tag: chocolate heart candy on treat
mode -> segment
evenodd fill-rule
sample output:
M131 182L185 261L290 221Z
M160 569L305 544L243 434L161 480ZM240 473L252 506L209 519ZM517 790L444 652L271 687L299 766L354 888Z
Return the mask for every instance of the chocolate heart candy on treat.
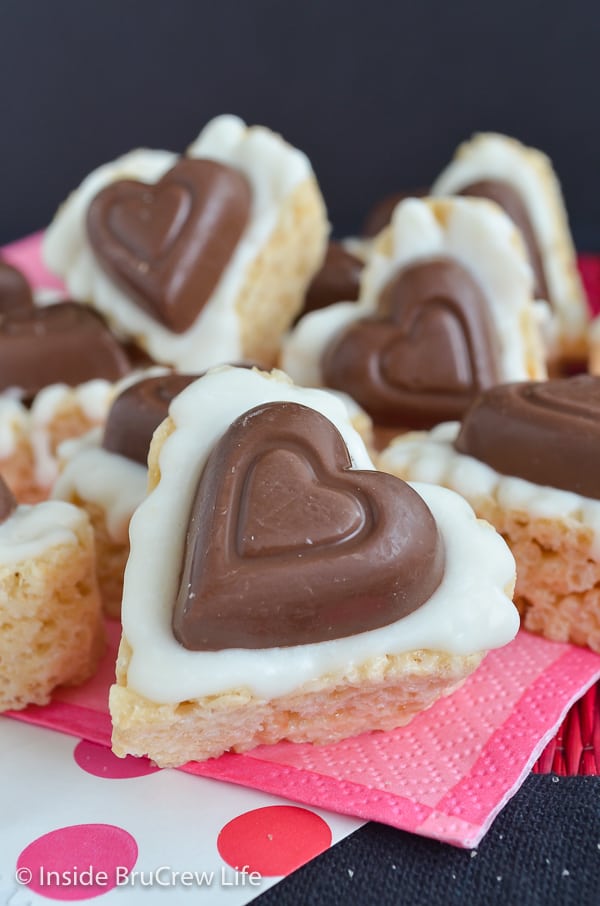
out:
M92 248L100 264L111 278L149 315L175 333L182 333L192 325L211 295L229 262L249 220L252 197L249 183L243 174L230 167L212 160L183 158L154 185L132 180L117 181L107 186L93 199L87 213L87 231Z
M383 198L378 202L374 206L369 212L365 220L362 231L362 235L366 238L373 238L390 223L394 210L399 203L409 198L421 198L429 194L429 189L425 187L420 187L415 189L389 195Z
M11 311L33 309L34 302L30 286L25 278L20 271L0 259L0 315Z
M347 392L381 425L429 427L443 421L460 417L481 390L499 381L498 346L483 290L465 268L453 259L440 258L423 261L405 267L390 280L379 297L378 315L353 322L328 345L322 361L322 370L327 386Z
M10 517L17 507L18 505L16 498L2 477L0 475L0 524L6 521Z
M512 186L505 182L494 180L483 180L464 187L458 194L462 196L485 198L495 202L503 209L520 231L526 246L530 263L534 273L535 279L534 296L538 299L549 300L549 295L542 257L531 221L524 202L520 195Z
M156 377L141 380L126 388L113 402L106 423L102 447L108 451L116 453L146 466L150 443L155 430L167 416L170 403L174 398L200 376L170 373Z
M87 307L74 302L64 302L42 308L9 312L0 317L0 391L15 387L20 389L25 399L32 399L38 391L53 383L63 383L73 386L97 378L115 381L130 371L130 364L125 352L99 316Z
M362 261L350 253L339 242L329 241L325 259L321 268L312 281L307 292L303 312L305 313L327 307L337 302L348 301L354 301L358 299L361 275L364 265Z
M202 472L191 508L173 620L174 637L187 649L264 648L314 643L343 637L385 626L409 614L428 600L440 583L444 569L444 549L434 518L422 498L407 484L383 472L353 470L348 450L338 429L320 413L299 404L278 402L257 406L236 420L212 451Z
M487 464L502 474L519 477L536 484L573 492L589 498L600 499L600 377L582 375L573 378L552 380L545 382L522 382L496 386L481 395L466 414L455 444L456 449Z

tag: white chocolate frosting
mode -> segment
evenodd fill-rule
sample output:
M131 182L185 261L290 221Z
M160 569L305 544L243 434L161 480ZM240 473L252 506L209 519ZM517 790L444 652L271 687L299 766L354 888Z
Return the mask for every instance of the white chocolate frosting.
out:
M145 496L147 488L147 468L125 457L102 448L102 429L95 429L79 440L60 445L59 456L67 455L67 461L52 490L52 498L67 501L77 499L98 506L104 511L108 533L115 542L127 542L129 524L132 514Z
M6 394L0 394L0 460L7 459L14 453L20 440L27 436L29 425L29 413L22 403Z
M277 401L292 401L315 409L333 422L344 438L356 469L374 469L361 438L350 425L343 402L324 391L296 387L277 371L270 374L231 368L214 369L184 390L171 404L170 415L177 427L164 443L159 455L160 481L136 511L130 525L131 554L126 568L122 610L123 633L132 649L127 678L127 686L156 703L174 703L243 687L268 698L284 695L327 672L351 669L368 659L422 648L468 654L504 645L514 637L519 625L518 615L505 591L515 578L515 563L502 538L488 525L477 521L471 509L459 496L439 487L415 486L435 516L446 546L446 569L442 583L427 603L410 615L390 625L342 639L292 647L254 650L239 649L205 652L188 651L175 640L170 626L178 582L191 501L209 453L234 420L256 405Z
M87 238L85 219L89 204L102 188L115 180L129 179L155 184L179 160L176 155L167 151L137 150L99 168L90 174L59 210L45 236L44 257L49 268L61 276L74 298L90 302L104 315L119 335L136 338L155 360L186 370L201 370L222 362L238 360L242 355L240 326L235 304L249 268L264 247L277 223L280 208L297 186L312 176L311 164L303 153L287 144L281 137L263 127L248 127L236 116L221 116L210 122L188 150L189 157L215 159L241 171L249 180L252 190L252 204L249 223L213 293L190 328L182 334L174 333L152 318L110 280L97 261Z
M59 469L59 457L53 449L51 438L51 431L54 420L62 414L78 411L87 421L96 426L104 425L114 398L132 384L140 380L165 374L168 370L161 366L152 366L148 368L133 371L114 383L101 379L95 379L73 387L63 384L49 385L37 394L29 411L25 410L29 442L33 452L35 479L39 487L50 487L57 477ZM0 440L2 435L0 423Z
M0 526L0 563L6 565L41 558L47 550L58 546L75 544L82 530L88 523L87 515L81 510L70 504L57 501L47 501L34 505L20 505Z
M476 509L481 501L495 499L503 509L521 511L533 517L574 521L590 529L593 533L592 554L600 560L600 502L566 491L536 484L517 477L500 474L483 462L458 452L453 445L460 429L459 422L449 422L436 426L431 432L412 432L396 438L377 460L381 469L411 481L428 482L450 488L458 492Z
M400 202L394 211L391 223L374 242L362 274L359 298L356 303L344 302L307 314L284 341L281 366L296 382L310 386L322 386L321 359L326 348L333 338L351 323L376 312L379 294L392 277L403 268L440 255L455 259L468 271L482 288L499 341L501 378L506 381L527 379L534 376L545 377L537 318L533 304L533 275L520 236L512 223L497 205L485 200L456 198L447 200L409 199ZM535 344L533 364L529 346Z
M516 140L496 133L482 133L460 146L454 158L434 183L430 194L438 196L453 195L469 185L482 180L503 181L516 191L525 204L542 258L551 304L559 311L563 331L570 336L581 335L587 322L585 294L576 270L575 255L560 186L548 157L540 151L525 146Z
M58 475L58 461L52 446L50 431L53 420L62 412L77 410L92 424L101 424L105 421L115 390L115 384L103 379L96 379L74 387L63 384L53 384L43 389L36 395L29 413L29 440L33 452L36 483L42 487L49 487Z

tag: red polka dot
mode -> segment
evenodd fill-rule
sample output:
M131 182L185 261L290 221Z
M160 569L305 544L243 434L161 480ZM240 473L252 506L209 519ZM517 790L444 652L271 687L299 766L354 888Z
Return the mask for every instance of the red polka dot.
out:
M78 743L73 752L76 763L86 772L95 776L111 779L123 779L144 776L160 770L147 759L130 756L118 759L108 747L83 740Z
M313 812L303 808L291 806L270 806L249 811L233 819L224 826L218 836L217 845L221 857L234 869L259 872L263 876L287 875L331 846L332 833L326 822Z
M116 887L136 863L138 852L136 841L128 832L116 826L104 824L82 824L56 829L36 839L23 850L18 858L16 875L19 882L44 897L65 901L89 899L103 894Z

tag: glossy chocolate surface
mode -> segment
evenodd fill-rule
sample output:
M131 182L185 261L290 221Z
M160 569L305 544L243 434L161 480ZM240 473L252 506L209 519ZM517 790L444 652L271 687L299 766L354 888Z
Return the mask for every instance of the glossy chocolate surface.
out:
M502 208L519 229L523 237L535 278L534 296L538 299L544 299L550 302L542 257L536 240L535 233L524 202L518 192L510 185L502 181L484 180L465 186L458 194L464 196L486 198L495 202Z
M552 487L600 500L600 377L583 375L572 378L552 380L545 382L523 382L497 386L482 394L465 415L455 446L458 451L482 461L501 474L516 476L539 485Z
M0 524L5 522L10 517L17 507L18 503L14 495L2 477L0 475Z
M164 375L141 380L128 387L114 400L106 423L102 447L108 451L116 453L146 466L150 443L155 430L167 416L170 403L177 395L200 376L171 373Z
M115 381L130 371L130 363L122 347L99 316L88 307L74 302L65 302L45 307L10 312L0 317L0 392L9 388L19 388L24 399L31 400L39 390L53 383L63 383L73 386L97 378Z
M302 405L281 402L257 406L236 420L209 456L192 503L173 622L174 637L187 649L264 648L314 643L348 636L395 622L424 604L439 585L444 572L444 551L434 518L423 500L405 483L383 472L352 470L348 451L339 432L326 417Z
M357 301L359 294L360 278L364 265L360 259L350 253L339 242L329 241L325 259L321 269L314 277L307 292L302 314L327 307L338 302L347 301Z
M20 271L0 259L0 315L12 311L33 309L34 305L31 289L26 279Z
M392 194L385 197L375 204L368 214L363 225L362 234L365 238L373 238L390 223L393 212L397 205L408 198L421 198L429 194L429 188L425 187L419 187L414 189Z
M353 322L329 344L322 361L324 379L327 386L349 393L371 416L377 424L402 427L430 427L442 421L459 418L481 390L499 382L499 351L487 304L479 283L456 261L449 258L435 258L407 266L391 279L380 295L377 315Z
M242 172L212 160L182 158L157 184L147 184L132 180L121 180L106 186L93 200L87 213L87 231L92 248L100 264L111 278L149 315L175 333L182 333L192 325L213 292L232 256L248 222L252 200L250 185Z

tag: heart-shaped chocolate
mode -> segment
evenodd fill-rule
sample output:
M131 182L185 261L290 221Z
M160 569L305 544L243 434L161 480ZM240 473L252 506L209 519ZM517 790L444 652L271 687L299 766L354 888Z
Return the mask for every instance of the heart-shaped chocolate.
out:
M439 258L422 261L404 268L389 282L380 295L377 315L353 322L327 346L322 362L323 379L328 386L347 392L381 425L405 427L429 427L442 421L458 418L482 389L499 382L499 373L497 341L489 314L489 307L481 288L468 271L454 259Z
M307 291L302 315L312 311L321 309L341 301L356 301L359 295L360 279L364 264L360 259L350 253L339 242L329 241L326 256L321 268L314 277Z
M9 487L0 475L0 524L5 522L12 514L18 506L17 500Z
M457 194L463 196L483 198L491 200L501 207L520 231L524 240L531 266L534 272L535 280L534 295L536 299L543 299L550 302L549 294L542 257L533 227L524 201L515 188L506 182L489 179L470 184L462 189Z
M200 375L191 375L170 373L163 375L138 381L125 389L113 402L106 423L103 440L103 449L123 456L146 466L150 443L155 430L168 415L169 406L173 399Z
M123 349L99 316L86 306L73 302L65 302L45 307L10 312L0 317L0 392L9 388L19 388L24 399L31 400L38 391L51 384L64 383L73 386L97 378L115 381L130 371L130 363Z
M0 315L12 311L33 309L34 303L31 290L29 285L22 273L15 268L0 259Z
M519 477L536 484L573 492L589 498L600 499L600 377L581 375L576 377L542 382L524 382L501 385L491 388L479 397L465 415L455 446L458 451L486 463L499 473Z
M430 194L429 187L419 187L411 190L409 189L383 197L371 208L365 220L361 233L364 238L372 238L379 234L390 222L395 209L399 203L409 198L421 198Z
M90 204L87 216L88 238L99 263L111 278L149 315L175 333L182 333L191 326L210 297L229 262L248 222L252 200L250 185L241 172L214 160L182 158L157 184L149 184L131 180L116 181L102 189Z
M200 479L191 508L173 620L174 637L187 649L264 648L314 643L344 637L385 626L409 614L428 600L440 583L444 569L444 548L433 516L420 496L408 484L383 472L353 470L348 450L337 428L321 414L300 404L279 402L257 406L236 420L210 454Z

